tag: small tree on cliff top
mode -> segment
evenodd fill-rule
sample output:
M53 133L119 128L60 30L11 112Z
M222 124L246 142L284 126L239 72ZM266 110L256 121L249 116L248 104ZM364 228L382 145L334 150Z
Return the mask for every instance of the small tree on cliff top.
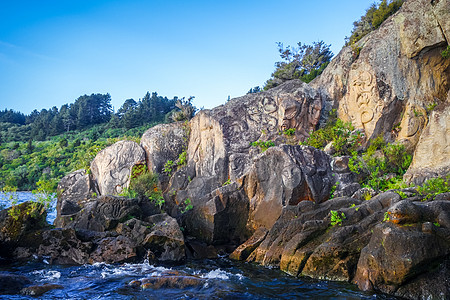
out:
M333 54L330 49L330 45L325 44L323 41L315 42L311 45L302 44L301 42L297 43L298 47L287 46L286 49L283 44L279 42L277 43L280 56L283 60L275 63L276 70L272 73L272 77L265 84L264 90L267 90L289 80L295 79L299 79L307 83L311 81L316 77L321 74L330 61L333 56Z

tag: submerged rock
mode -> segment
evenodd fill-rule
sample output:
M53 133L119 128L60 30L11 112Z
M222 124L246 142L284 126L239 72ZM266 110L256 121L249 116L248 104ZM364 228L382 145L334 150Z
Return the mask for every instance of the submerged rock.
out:
M7 295L18 294L21 289L25 286L31 284L31 280L29 279L25 276L13 274L5 273L0 273L0 295Z

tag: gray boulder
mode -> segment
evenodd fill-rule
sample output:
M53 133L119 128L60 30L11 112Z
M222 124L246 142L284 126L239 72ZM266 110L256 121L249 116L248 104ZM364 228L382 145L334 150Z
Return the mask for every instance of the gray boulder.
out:
M62 215L71 215L77 213L81 208L82 203L88 201L92 198L96 198L99 193L98 189L91 175L86 173L84 169L78 170L71 173L62 178L57 187L57 204L56 208L57 214L55 226L60 227L63 225L58 223Z
M123 189L129 187L132 170L134 166L145 164L145 151L136 143L132 141L119 141L99 152L92 162L91 167L92 174L98 186L101 195L116 195L121 193Z

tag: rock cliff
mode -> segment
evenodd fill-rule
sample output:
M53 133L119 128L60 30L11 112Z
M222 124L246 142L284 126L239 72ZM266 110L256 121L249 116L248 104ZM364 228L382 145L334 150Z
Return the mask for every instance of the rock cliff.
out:
M162 261L178 261L188 257L212 257L225 245L237 249L230 257L277 267L292 275L353 282L365 290L374 289L408 298L450 297L450 281L433 282L433 276L447 277L450 258L450 198L448 194L440 194L433 200L422 204L426 197L414 188L377 193L373 190L361 189L348 165L350 157L334 157L312 147L298 145L324 123L332 109L337 109L339 118L352 123L369 140L381 135L388 141L403 143L414 159L404 179L419 184L429 177L448 175L450 168L450 119L450 59L443 58L440 52L447 47L450 33L450 0L407 0L399 11L352 47L343 48L321 75L309 85L297 80L290 81L268 91L239 97L211 110L201 110L190 122L159 125L150 129L143 135L140 145L129 141L121 141L100 152L91 164L92 175L80 170L68 175L60 182L56 225L63 228L36 232L41 243L26 253L49 256L58 263L117 262L146 258ZM134 167L144 164L151 171L159 174L160 184L151 188L163 190L165 214L160 211L161 205L146 199L130 199L116 196L130 185ZM177 162L168 170L164 167L168 161ZM67 250L61 245L68 243L76 246ZM332 191L339 198L329 199ZM22 244L18 237L13 245Z

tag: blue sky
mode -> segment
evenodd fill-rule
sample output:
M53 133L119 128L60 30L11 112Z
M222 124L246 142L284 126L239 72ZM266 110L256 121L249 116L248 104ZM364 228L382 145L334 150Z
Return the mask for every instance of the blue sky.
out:
M132 98L136 100L143 97L147 91L155 91L164 96L195 96L194 104L198 107L211 108L224 103L228 96L232 98L243 95L252 87L264 84L274 69L274 63L279 60L276 42L294 45L299 41L310 44L315 41L324 40L336 55L343 46L345 36L350 34L353 21L357 20L374 0L314 1L287 0L257 1L142 1L134 0L118 1L94 0L18 1L0 1L0 109L7 108L29 113L34 109L49 108L72 102L81 95L95 93L111 93L113 107L117 110L125 99Z

